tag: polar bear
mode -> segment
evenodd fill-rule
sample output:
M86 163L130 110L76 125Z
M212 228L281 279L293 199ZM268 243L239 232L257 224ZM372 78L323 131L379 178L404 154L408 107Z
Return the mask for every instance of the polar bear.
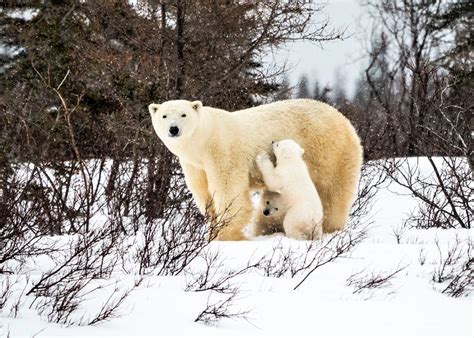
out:
M322 233L323 207L318 193L312 181L305 163L303 159L304 150L294 141L290 139L273 142L273 149L276 159L276 166L274 166L267 152L260 153L256 158L257 165L262 173L264 182L268 190L279 193L279 197L265 201L266 207L263 214L269 217L272 210L274 213L279 211L285 214L283 221L283 227L287 237L300 240L321 239Z
M283 224L285 213L284 207L281 202L281 197L279 193L266 190L260 193L260 201L257 209L256 207L254 218L252 222L252 236L264 236L276 233L284 233Z
M248 238L241 231L252 220L253 210L250 192L263 190L265 186L260 171L256 166L255 157L263 150L270 152L272 140L293 139L305 149L304 159L307 165L312 180L316 186L323 204L324 210L323 231L330 232L343 228L349 215L350 208L355 197L362 163L362 149L358 135L349 121L333 107L318 101L306 99L291 99L233 112L203 106L200 101L173 100L158 104L153 103L148 106L155 132L167 148L178 157L188 186L200 211L219 215L228 214L227 225L218 232L217 240L244 240Z

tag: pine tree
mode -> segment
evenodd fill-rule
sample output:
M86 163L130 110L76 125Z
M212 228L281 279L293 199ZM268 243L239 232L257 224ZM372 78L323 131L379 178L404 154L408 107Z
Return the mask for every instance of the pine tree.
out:
M298 83L297 98L310 98L310 95L308 85L308 80L307 76L303 74L300 78L299 82Z
M291 89L289 81L287 76L284 76L281 82L278 87L278 89L274 98L275 100L276 101L289 99L291 96Z
M312 98L316 100L321 100L321 95L322 97L320 85L318 80L317 79L314 83L313 91L313 95Z
M330 103L331 103L331 100L330 95L332 91L332 89L329 85L325 85L327 86L324 86L321 92L320 99L321 102Z
M336 82L333 93L333 102L338 106L340 106L345 103L347 97L345 89L343 85L345 83L345 79L343 75L341 74L339 70L336 70L335 76Z
M451 45L452 47L446 52L439 56L441 66L448 71L453 85L453 92L460 96L469 95L474 87L474 61L472 54L474 47L474 43L472 27L472 20L474 16L474 2L469 0L460 0L447 4L445 11L441 13L436 17L433 29L440 31L441 33L437 38L436 43L441 46ZM451 43L446 43L443 31L448 30L454 32L454 41ZM451 33L448 37L452 37Z

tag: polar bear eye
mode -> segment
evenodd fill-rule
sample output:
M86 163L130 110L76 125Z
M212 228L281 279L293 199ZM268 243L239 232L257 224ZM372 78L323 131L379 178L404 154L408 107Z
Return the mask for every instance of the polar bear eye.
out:
M182 114L181 117L185 118L186 116L186 114Z
M266 201L266 204L269 205L269 201Z
M167 118L167 115L165 115L161 116L165 119Z
M278 208L275 208L276 211L278 211Z

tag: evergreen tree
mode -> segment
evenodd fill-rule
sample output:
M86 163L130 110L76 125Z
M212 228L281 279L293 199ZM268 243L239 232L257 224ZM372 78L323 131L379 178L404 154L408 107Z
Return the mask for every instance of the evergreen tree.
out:
M306 75L304 73L300 78L299 83L298 81L297 98L309 98L311 97L309 91L308 83L308 79Z
M318 99L322 102L329 103L331 103L331 99L330 97L332 90L332 89L329 85L325 85L327 86L324 86L321 92L320 99Z
M281 82L278 87L278 89L274 98L275 100L276 101L289 99L291 96L291 89L289 81L287 76L284 76Z
M340 106L345 103L347 97L345 89L343 84L345 83L345 79L343 75L341 74L339 70L336 70L335 75L336 83L334 87L333 94L333 102L338 106Z
M320 85L318 80L316 80L314 84L313 90L313 94L312 98L316 100L321 100L321 96L322 96Z
M473 74L474 66L474 60L472 57L472 52L474 49L474 40L472 36L472 21L474 17L474 2L470 0L457 0L446 5L446 10L435 17L435 21L433 25L434 30L442 31L448 29L454 33L454 42L451 49L441 55L442 64L457 81L457 88L469 87L471 91L474 86L474 78ZM444 33L437 37L437 45L446 45Z
M362 74L356 79L355 84L355 88L354 95L352 101L357 105L360 107L364 107L368 104L371 94L369 85L368 85L366 77L364 73L360 73Z

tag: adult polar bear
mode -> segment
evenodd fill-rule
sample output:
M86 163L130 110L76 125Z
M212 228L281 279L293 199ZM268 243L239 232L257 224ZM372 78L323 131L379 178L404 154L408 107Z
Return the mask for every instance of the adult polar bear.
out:
M271 152L272 140L293 139L305 150L304 157L312 180L316 186L321 198L324 210L323 232L330 232L344 228L355 195L360 174L362 159L362 150L359 137L350 122L334 108L319 101L303 99L295 99L276 102L230 113L230 112L210 107L204 107L200 101L173 100L162 103L149 105L153 126L158 136L171 152L178 156L185 176L186 182L201 212L206 212L206 206L212 205L213 211L219 215L225 214L230 216L224 228L220 229L216 239L223 240L242 240L247 239L241 230L251 221L253 210L250 193L265 188L261 173L255 162L256 156L262 151Z

